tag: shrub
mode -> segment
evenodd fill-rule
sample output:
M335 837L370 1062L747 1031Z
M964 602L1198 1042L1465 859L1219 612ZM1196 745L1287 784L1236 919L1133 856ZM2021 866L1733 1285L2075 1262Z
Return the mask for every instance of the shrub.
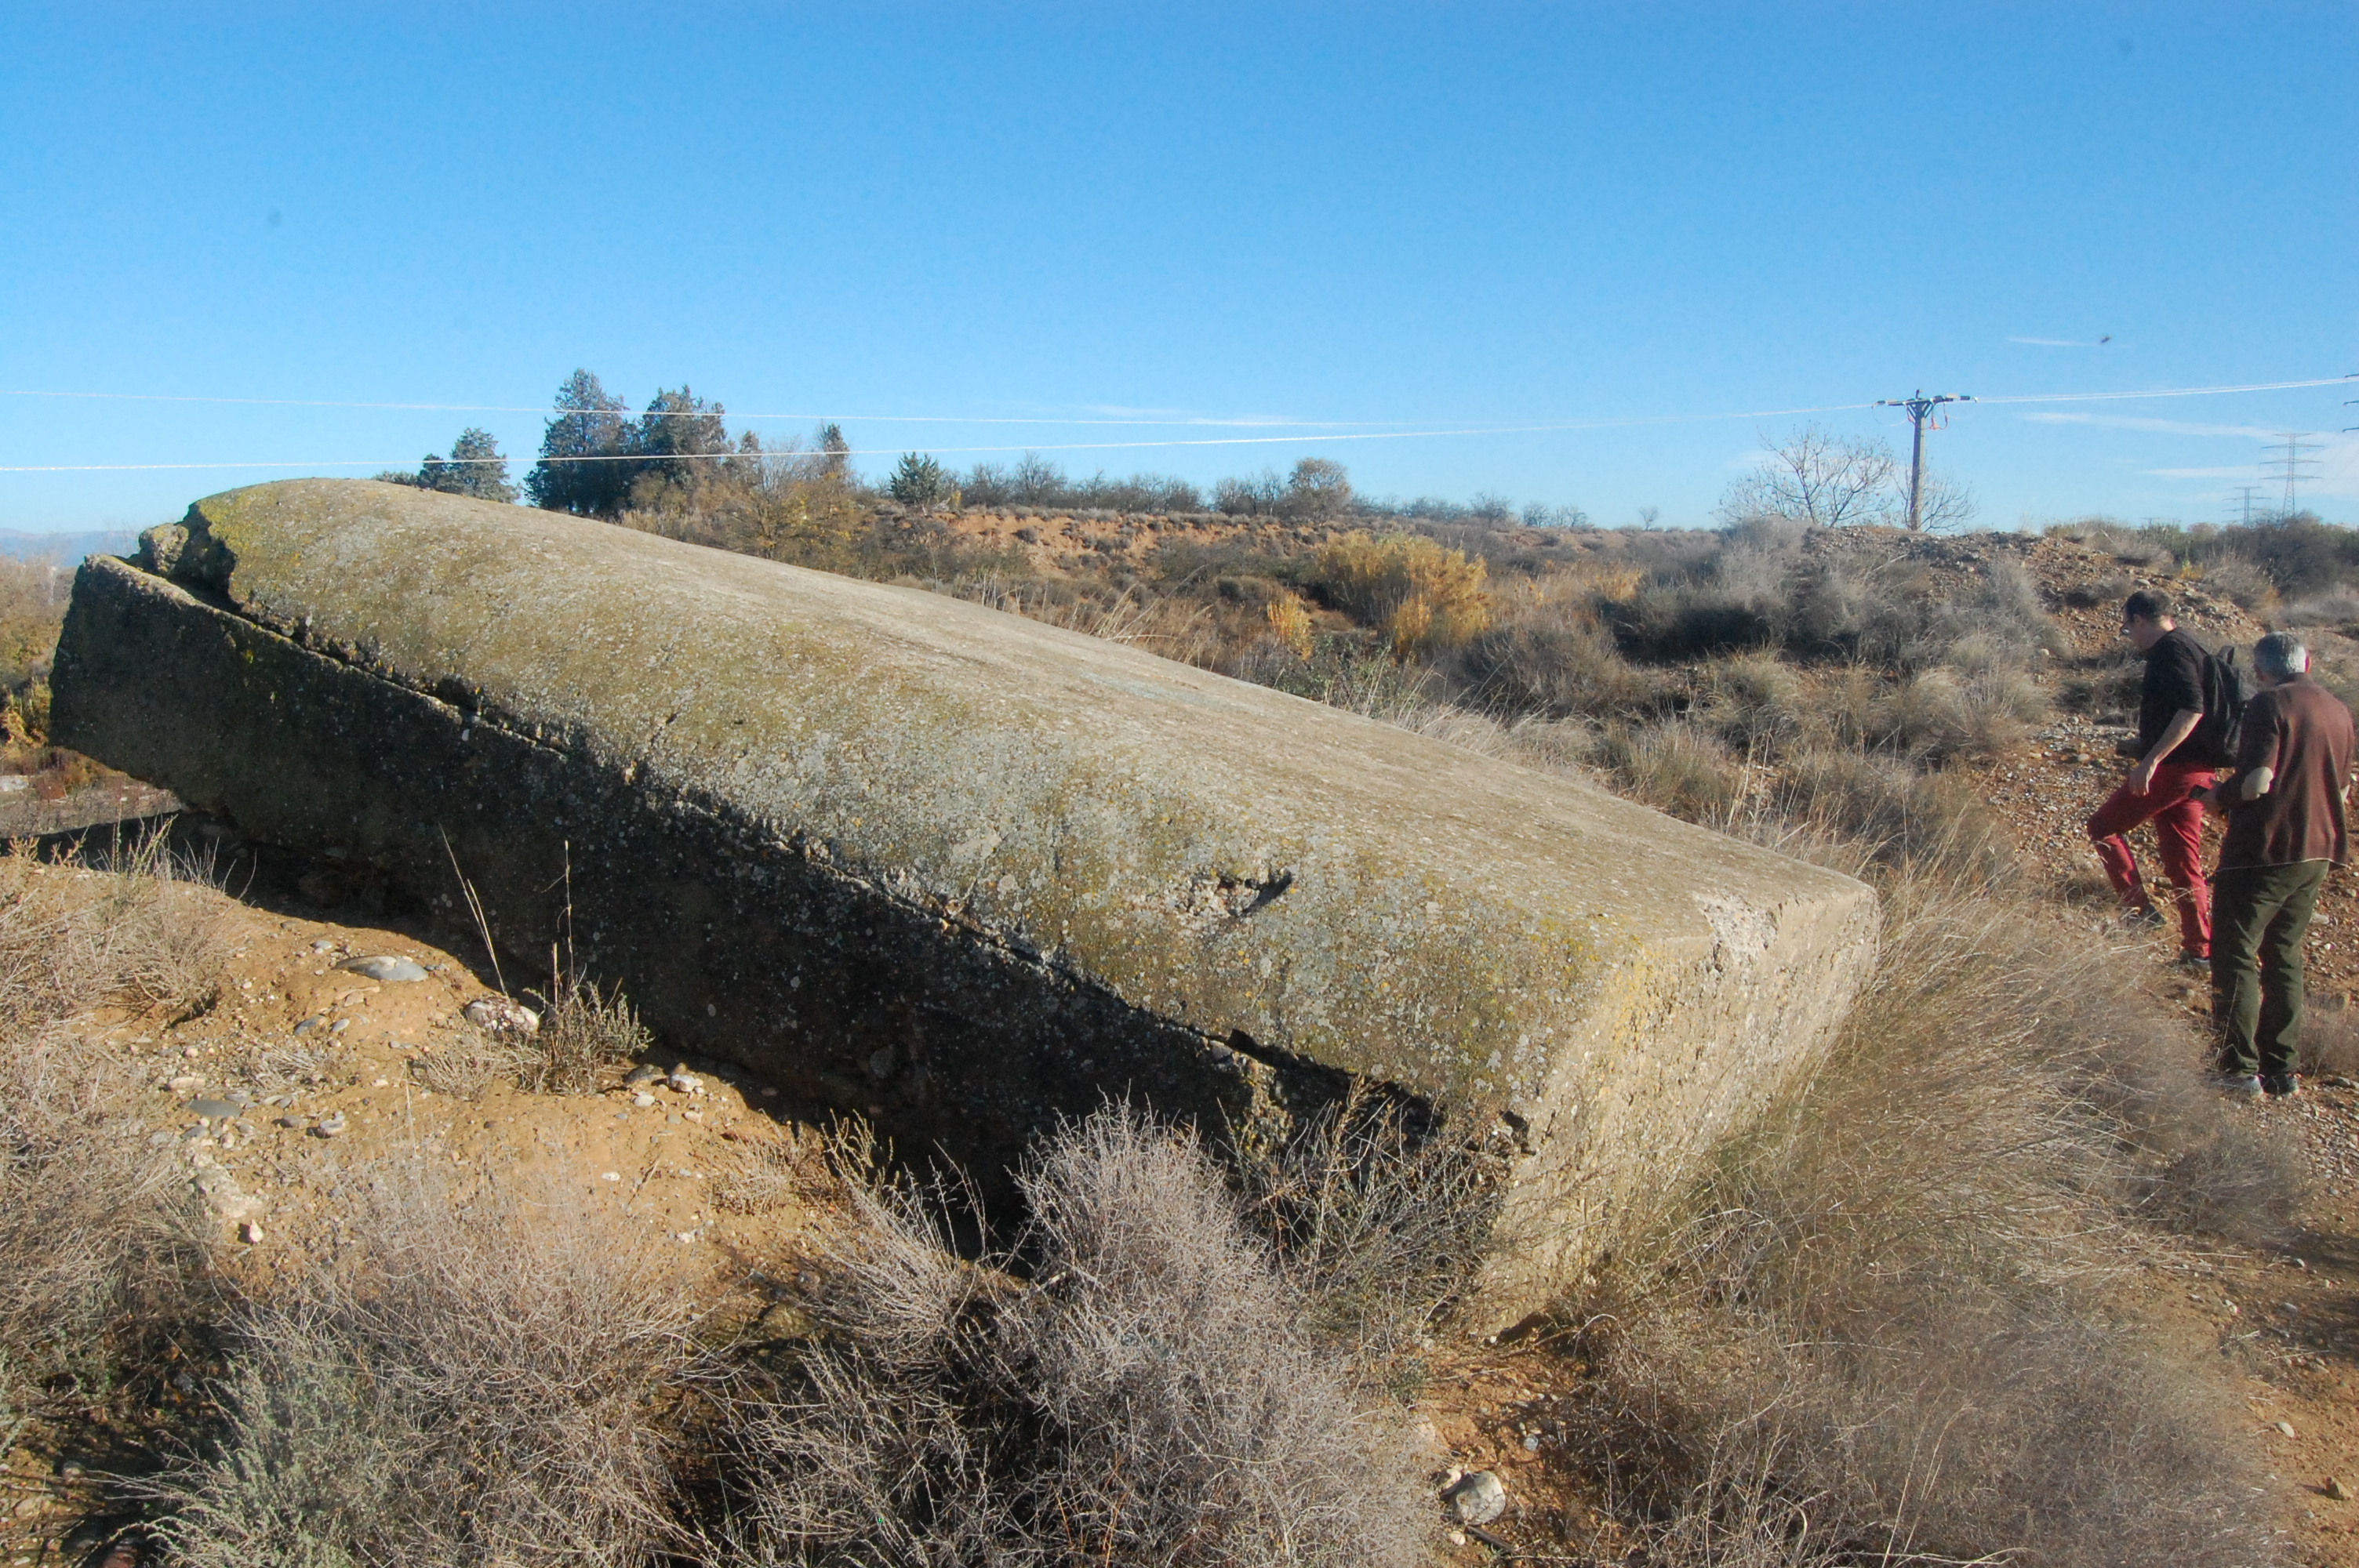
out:
M2263 568L2237 556L2221 556L2203 564L2201 577L2204 586L2226 597L2239 608L2256 615L2265 614L2277 605L2279 596L2277 587Z
M1909 677L1872 706L1867 721L1867 741L1908 756L1935 762L1963 756L1989 755L2020 741L2027 725L2046 713L2046 697L2028 678L2004 669L1963 678L1949 668L1934 667Z
M1602 719L1658 713L1669 705L1669 683L1660 673L1640 668L1623 659L1583 594L1578 590L1544 596L1528 593L1509 600L1496 625L1469 642L1444 668L1468 702L1510 714L1538 714L1555 719L1575 715Z
M1973 886L2003 887L2017 876L2016 854L2004 826L1973 778L1954 773L1925 773L1902 760L1846 751L1810 751L1787 761L1765 804L1765 814L1783 830L1798 830L1812 838L1843 843L1871 862L1918 875L1955 877Z
M1313 651L1312 623L1309 613L1299 598L1289 592L1270 599L1264 608L1273 638L1299 659L1309 660Z
M527 1046L500 1035L489 1034L470 1026L433 1043L430 1048L411 1062L410 1071L415 1081L435 1093L470 1099L497 1080L523 1081L536 1074L538 1055Z
M1484 562L1413 535L1389 535L1380 540L1356 532L1322 547L1316 561L1316 580L1325 598L1361 622L1379 630L1400 656L1456 648L1489 625L1490 612Z
M2359 590L2339 585L2326 590L2310 595L2286 607L2280 619L2287 627L2339 626L2359 622Z
M2359 1016L2343 1000L2311 997L2305 1008L2300 1044L2300 1072L2314 1076L2337 1076L2359 1080Z
M1747 589L1718 583L1658 583L1645 587L1611 611L1611 624L1624 650L1634 656L1660 660L1686 659L1739 650L1767 648L1780 641L1775 601L1766 600Z
M1671 719L1636 724L1608 726L1601 743L1602 760L1624 793L1686 820L1721 826L1737 814L1747 795L1751 775L1710 732L1683 719Z
M669 1533L670 1465L683 1422L676 1403L708 1373L683 1297L625 1232L556 1190L522 1199L491 1193L463 1204L401 1172L380 1172L342 1256L316 1255L268 1295L242 1303L226 1325L231 1361L218 1390L223 1426L206 1453L187 1457L142 1488L162 1509L161 1539L189 1568L321 1568L353 1563L637 1564Z
M1268 639L1239 659L1234 673L1242 678L1367 717L1414 728L1429 717L1434 706L1428 695L1428 672L1399 665L1385 649L1349 636L1316 637L1311 655L1306 660Z
M2261 1530L2243 1524L2247 1501L2224 1394L2146 1349L2143 1330L2098 1301L2106 1274L2136 1255L2139 1217L2246 1238L2265 1235L2284 1193L2282 1171L2249 1132L2213 1115L2193 1042L2146 989L2133 960L1951 880L1890 881L1883 954L1824 1069L1787 1111L1726 1160L1684 1226L1624 1260L1624 1294L1600 1304L1624 1325L1590 1342L1607 1368L1599 1440L1658 1457L1660 1468L1623 1467L1643 1491L1628 1502L1677 1516L1689 1532L1732 1511L1777 1519L1802 1499L1817 1551L1969 1557L2022 1550L2057 1564L2245 1562L2266 1551Z
M1329 1561L1407 1566L1423 1561L1430 1505L1396 1421L1364 1409L1344 1367L1298 1325L1295 1302L1266 1253L1245 1236L1217 1170L1191 1141L1115 1107L1063 1130L1040 1151L1019 1178L1030 1217L1018 1246L1029 1281L959 1260L946 1245L953 1226L938 1193L880 1182L855 1147L844 1171L852 1227L831 1238L816 1312L834 1336L809 1350L774 1397L745 1405L741 1440L749 1469L750 1531L768 1561L1272 1565Z
M197 1266L196 1223L186 1178L168 1150L149 1145L141 1124L124 1107L136 1087L133 1066L89 1044L45 1033L14 1037L0 1060L0 1426L23 1388L62 1372L87 1385L111 1382L110 1354L139 1333L166 1330L185 1303Z
M723 1208L741 1214L766 1214L787 1206L821 1185L803 1141L791 1134L736 1143L733 1159L714 1188L715 1202Z
M1298 1299L1297 1316L1316 1337L1348 1347L1353 1360L1397 1388L1415 1380L1415 1354L1441 1315L1464 1300L1487 1256L1513 1244L1497 1227L1504 1186L1499 1162L1445 1126L1435 1126L1379 1091L1363 1089L1302 1120L1280 1146L1239 1162L1245 1227L1266 1242L1278 1271Z
M162 835L147 835L117 849L102 871L46 865L22 842L0 854L0 1029L27 1030L92 1001L114 1001L184 1013L210 1000L225 953L219 916L196 867L174 860Z
M167 1331L188 1304L201 1270L189 1187L169 1150L151 1146L128 1106L137 1087L137 1065L101 1045L52 1027L71 1011L108 1002L179 1012L210 996L224 953L209 892L170 860L159 837L126 847L108 872L43 864L20 843L0 858L0 1422L11 1407L21 1411L29 1384L64 1373L84 1385L112 1381L118 1359L140 1336Z
M1773 753L1798 740L1810 725L1804 679L1790 666L1769 655L1756 654L1716 663L1709 670L1705 714L1732 744L1750 753Z
M651 1051L655 1042L618 987L608 994L577 972L558 982L554 996L545 997L539 1030L522 1040L523 1065L522 1087L539 1093L589 1093L599 1087L603 1075Z

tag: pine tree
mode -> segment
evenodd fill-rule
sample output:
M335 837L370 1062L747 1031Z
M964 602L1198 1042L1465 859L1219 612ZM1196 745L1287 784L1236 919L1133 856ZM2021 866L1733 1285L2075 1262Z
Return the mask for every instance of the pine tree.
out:
M489 502L509 503L517 500L517 488L509 481L507 460L499 452L495 438L483 428L471 427L462 431L452 447L450 461L435 454L427 455L416 478L408 481L422 489L464 495Z
M831 422L821 426L820 435L821 473L832 477L842 477L848 470L849 444L838 424Z
M613 515L627 496L635 465L627 460L637 432L622 417L627 406L606 394L595 374L579 368L559 388L554 406L560 413L547 423L539 460L526 479L526 491L534 505L580 515Z
M629 465L633 479L643 472L656 474L677 481L690 480L698 470L712 468L711 461L694 461L695 457L731 452L732 446L724 426L723 406L696 398L685 384L678 392L659 390L638 424L635 449L642 460Z
M932 456L910 452L902 456L886 487L895 500L912 506L928 507L945 503L955 504L957 493L950 475Z

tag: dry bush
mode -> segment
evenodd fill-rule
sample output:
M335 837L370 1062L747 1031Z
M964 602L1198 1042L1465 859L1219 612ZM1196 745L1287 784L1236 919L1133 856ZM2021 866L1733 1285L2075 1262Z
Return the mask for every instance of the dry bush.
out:
M0 1027L24 1027L90 1004L112 1001L182 1012L201 1008L213 996L226 951L218 909L197 868L173 859L161 835L151 835L120 849L105 871L90 871L44 864L27 843L13 844L0 860Z
M315 1255L295 1278L237 1307L227 1325L231 1365L216 1393L225 1419L209 1451L185 1458L143 1488L164 1513L158 1531L178 1562L197 1568L291 1568L364 1563L639 1564L670 1534L671 1467L679 1442L679 1400L708 1373L692 1339L692 1311L628 1233L554 1189L542 1202L490 1193L465 1205L403 1173L380 1173L338 1256Z
M1449 666L1451 682L1473 705L1516 713L1603 718L1660 712L1669 702L1669 681L1659 672L1640 668L1623 658L1586 596L1575 591L1523 594L1509 601L1494 627L1462 648Z
M1915 874L1954 878L1968 885L1993 887L2010 883L2017 874L2015 850L2006 827L1972 777L1957 773L1924 773L1901 759L1843 751L1811 751L1788 760L1761 803L1767 820L1818 838L1843 843L1870 862Z
M712 1189L715 1203L723 1209L739 1214L763 1214L795 1206L819 1184L812 1168L815 1161L792 1133L734 1144L734 1158Z
M105 1381L109 1355L143 1325L155 1329L179 1308L196 1262L189 1189L168 1150L151 1146L130 1108L141 1086L134 1063L53 1027L66 1014L100 1002L149 1003L178 1010L210 991L223 956L218 919L208 891L179 879L157 839L123 857L118 871L90 871L43 864L20 844L0 860L0 1339L9 1368L0 1374L0 1404L11 1403L5 1378L46 1378L62 1370Z
M337 1058L332 1052L300 1043L263 1042L256 1042L243 1068L244 1075L261 1093L276 1093L322 1082Z
M1280 1273L1299 1299L1298 1317L1317 1339L1348 1347L1352 1361L1399 1390L1420 1376L1415 1357L1439 1319L1465 1297L1487 1258L1512 1242L1497 1229L1505 1170L1495 1154L1473 1146L1380 1093L1362 1089L1303 1120L1282 1145L1260 1158L1238 1162L1245 1226L1266 1242Z
M522 1065L520 1087L536 1093L590 1093L598 1088L605 1075L651 1051L655 1041L618 987L609 994L577 972L557 982L553 995L543 997L540 1027L518 1044Z
M2206 588L2223 596L2244 611L2256 615L2265 614L2277 607L2279 596L2277 587L2264 568L2240 557L2226 554L2203 563L2201 580Z
M2343 999L2312 997L2305 1006L2299 1050L2301 1073L2316 1077L2337 1076L2359 1081L2359 1013Z
M108 1356L125 1335L158 1327L179 1309L196 1266L196 1224L185 1172L175 1167L175 1147L151 1147L145 1126L125 1108L140 1086L132 1065L56 1033L16 1033L0 1054L0 1407L10 1403L9 1379L39 1379L63 1371L104 1383Z
M1771 755L1795 743L1813 727L1814 716L1804 679L1793 667L1767 654L1753 654L1715 662L1707 671L1703 717L1718 728L1730 744L1751 755Z
M1733 758L1714 734L1684 719L1669 719L1644 724L1608 726L1600 741L1600 759L1622 792L1666 812L1690 821L1717 825L1726 822L1743 807L1752 787L1753 771Z
M1309 611L1298 595L1287 591L1268 600L1264 608L1271 636L1296 657L1307 660L1314 651L1312 623Z
M1316 584L1329 601L1362 623L1380 630L1396 653L1403 656L1457 648L1489 626L1491 613L1484 561L1415 535L1389 535L1380 539L1355 532L1321 547L1315 567Z
M530 1082L542 1075L544 1059L529 1046L470 1027L451 1032L410 1063L412 1079L429 1091L472 1099L495 1081Z
M2287 606L2278 619L2287 627L2341 626L2359 622L2359 589L2339 585L2323 592L2309 595Z
M1215 669L1227 667L1240 646L1267 635L1288 597L1277 592L1252 613L1225 624L1211 604L1179 595L1143 592L1136 583L1099 590L1065 581L1010 581L993 572L951 584L926 585L1007 612L1113 642L1132 643L1173 661ZM1310 630L1306 613L1296 630L1303 642L1299 655L1307 657Z
M1115 1107L1054 1136L1019 1176L1030 1217L1018 1248L1029 1282L958 1259L948 1248L952 1224L938 1193L877 1183L855 1158L845 1174L853 1227L838 1234L826 1260L832 1282L814 1307L833 1336L811 1349L776 1397L749 1409L741 1438L752 1474L745 1560L794 1563L1258 1564L1342 1563L1408 1565L1424 1560L1430 1505L1397 1423L1366 1410L1344 1366L1299 1325L1297 1303L1266 1253L1244 1234L1217 1169L1191 1141Z
M1237 662L1237 677L1379 720L1415 730L1428 720L1438 706L1430 695L1430 672L1398 663L1386 648L1360 637L1328 636L1316 639L1313 654L1304 661L1273 640L1265 640Z
M2147 993L2132 957L2105 951L2017 904L1943 883L1894 883L1879 965L1815 1084L1724 1163L1683 1227L1625 1265L1616 1333L1595 1343L1610 1369L1599 1432L1665 1460L1630 1501L1688 1531L1728 1510L1806 1502L1820 1551L1931 1552L1956 1559L2014 1551L2056 1564L2247 1563L2267 1553L2263 1533L2243 1522L2247 1501L2224 1391L2156 1352L2104 1297L2109 1280L2151 1243L2143 1221L2250 1238L2268 1232L2287 1195L2282 1157L2218 1113L2201 1076L2201 1046Z
M1959 757L1988 756L2021 741L2030 723L2046 715L2047 697L2027 677L2004 668L1963 677L1949 667L1936 667L1918 673L1888 692L1872 707L1867 722L1869 743L1936 762Z

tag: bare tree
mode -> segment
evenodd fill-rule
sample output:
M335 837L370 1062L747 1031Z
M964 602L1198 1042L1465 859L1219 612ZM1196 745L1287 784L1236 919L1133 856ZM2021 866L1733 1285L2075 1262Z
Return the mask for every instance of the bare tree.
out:
M1920 499L1920 526L1927 532L1962 530L1977 515L1978 504L1972 487L1962 481L1951 480L1930 470L1922 475ZM1906 506L1906 479L1903 473L1895 481L1901 505Z
M1723 521L1732 524L1760 517L1775 517L1825 527L1890 521L1895 512L1891 491L1897 466L1889 449L1880 439L1851 439L1814 425L1803 427L1780 444L1771 447L1764 435L1769 456L1756 470L1730 484L1718 509Z
M1353 493L1344 466L1321 458L1307 457L1297 462L1287 483L1287 509L1299 516L1325 520L1349 510Z

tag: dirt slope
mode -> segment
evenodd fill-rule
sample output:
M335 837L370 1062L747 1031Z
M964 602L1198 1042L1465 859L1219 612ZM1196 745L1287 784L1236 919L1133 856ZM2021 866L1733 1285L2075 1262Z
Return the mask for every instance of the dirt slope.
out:
M2243 1382L2251 1416L2246 1437L2266 1456L2275 1490L2268 1501L2305 1563L2359 1565L2359 1249L2352 1200L2359 1191L2359 1083L2329 1074L2298 1101L2222 1105L2221 1115L2257 1118L2284 1133L2309 1183L2291 1234L2277 1254L2223 1253L2152 1268L2143 1307L2185 1349L2223 1357ZM2208 984L2169 967L2177 948L2175 929L2139 938L2100 928L2114 910L2082 825L2127 767L2113 752L2135 716L2101 708L2095 715L2064 713L2017 752L1987 765L1987 795L2006 815L2024 852L2089 913L2093 940L2142 940L2152 950L2155 987L2194 1015L2209 1018ZM2112 556L2065 538L2015 544L2071 640L2074 657L2049 677L2058 687L2129 661L2134 652L2119 633L2118 597L2131 584L2166 587L2189 609L2182 620L2206 644L2246 646L2267 627L2195 584L2125 569ZM2310 990L2331 1031L2359 981L2359 883L2347 870L2332 875L2310 941ZM2347 665L2359 648L2338 632L2311 628L2301 633L2325 665ZM2160 880L2149 830L2133 839L2149 875ZM2218 826L2207 822L2207 864L2216 855ZM2330 1478L2350 1493L2350 1501L2327 1495Z

